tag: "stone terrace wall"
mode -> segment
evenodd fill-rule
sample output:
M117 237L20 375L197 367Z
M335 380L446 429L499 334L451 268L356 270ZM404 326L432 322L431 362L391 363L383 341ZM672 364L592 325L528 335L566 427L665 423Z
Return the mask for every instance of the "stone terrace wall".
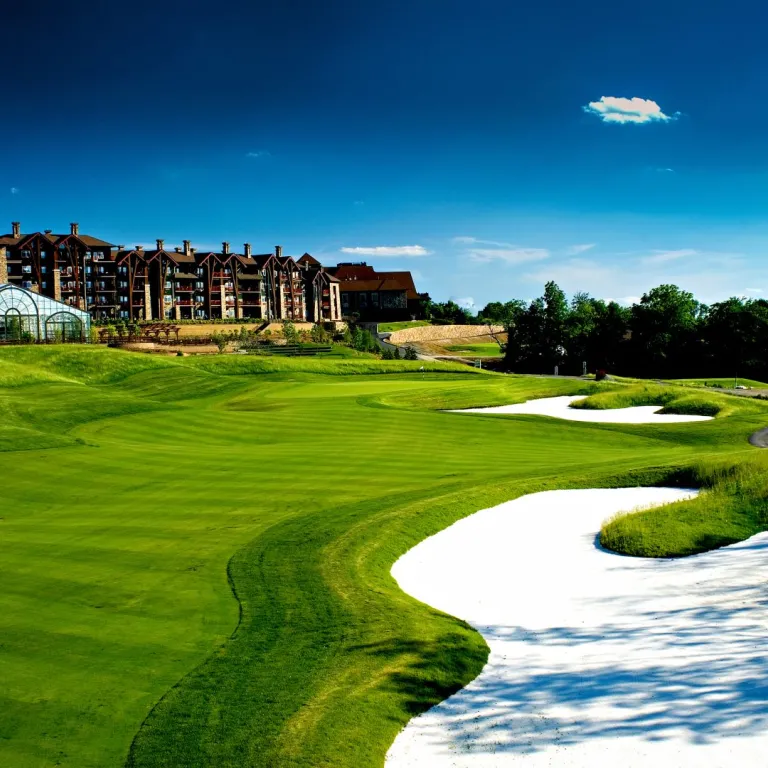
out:
M410 343L429 342L450 341L454 339L466 340L475 337L487 337L489 333L488 325L437 325L435 326L424 326L405 329L391 333L390 342L397 345ZM504 327L500 325L492 326L494 334L504 332Z

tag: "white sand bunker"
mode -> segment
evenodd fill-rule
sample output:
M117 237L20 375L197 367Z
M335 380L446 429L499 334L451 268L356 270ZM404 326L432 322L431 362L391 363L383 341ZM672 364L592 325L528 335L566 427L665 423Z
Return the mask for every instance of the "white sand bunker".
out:
M468 621L481 632L492 650L487 666L471 684L429 711L413 719L397 737L387 756L387 768L504 766L588 768L703 768L765 767L768 761L768 533L717 551L678 560L652 560L622 557L599 549L594 540L602 520L618 511L681 499L693 494L675 488L557 491L530 495L472 515L411 549L391 569L402 589L425 603Z
M449 412L462 413L501 414L522 414L548 416L574 421L588 422L641 424L646 423L669 423L703 421L712 420L711 416L671 414L658 414L663 406L640 406L602 410L590 410L570 408L570 404L576 401L585 399L585 396L562 396L532 400L517 404L500 406L454 410Z

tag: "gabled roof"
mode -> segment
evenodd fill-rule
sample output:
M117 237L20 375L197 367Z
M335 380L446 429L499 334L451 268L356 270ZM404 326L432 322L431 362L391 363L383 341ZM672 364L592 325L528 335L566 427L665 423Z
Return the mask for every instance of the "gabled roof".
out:
M45 240L51 244L57 246L64 243L69 240L75 240L87 248L109 248L114 247L112 244L100 239L88 235L58 234L43 232L35 232L31 233L23 234L17 239L11 234L0 235L0 245L22 245L36 238L40 238Z
M114 260L117 264L121 264L132 256L136 256L146 261L146 254L143 250L139 251L134 249L127 249L125 250L119 250L114 253Z
M339 279L322 269L318 270L313 279L313 282L329 282L340 283Z
M295 268L297 265L296 261L290 256L274 256L278 262L283 268L287 268L292 264Z
M320 262L315 258L308 253L305 253L298 259L297 264L301 265L314 266L321 266Z
M269 253L267 254L263 254L253 255L252 258L256 264L257 268L262 269L266 267L272 260L276 261L276 258L274 254Z

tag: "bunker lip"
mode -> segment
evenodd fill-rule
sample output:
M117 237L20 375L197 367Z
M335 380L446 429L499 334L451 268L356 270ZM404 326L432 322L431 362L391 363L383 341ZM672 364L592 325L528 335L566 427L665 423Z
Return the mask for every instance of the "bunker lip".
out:
M768 532L725 548L682 559L624 558L595 547L595 533L611 514L693 497L697 491L669 488L628 488L542 492L480 511L420 543L396 561L391 573L404 591L428 605L467 621L483 635L492 651L482 673L462 690L409 722L388 751L387 768L444 767L607 768L611 766L763 766L768 745L768 704L764 692L768 677L764 628L768 620Z
M600 410L576 409L569 407L573 403L587 398L584 396L560 396L531 400L516 404L478 408L456 409L447 412L455 413L494 414L522 414L554 417L572 421L602 423L651 424L694 422L713 420L711 416L675 414L658 414L663 406L636 406L632 407Z

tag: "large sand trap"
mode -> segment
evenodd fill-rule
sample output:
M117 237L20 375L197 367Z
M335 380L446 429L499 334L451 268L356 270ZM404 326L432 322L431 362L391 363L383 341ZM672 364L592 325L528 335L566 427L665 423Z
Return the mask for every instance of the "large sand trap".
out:
M387 756L387 768L523 766L530 768L638 768L729 768L766 767L768 756L768 533L707 554L676 560L652 560L622 557L599 549L594 539L602 521L617 511L684 498L696 492L659 488L556 491L530 495L477 513L419 544L398 560L391 571L403 590L426 603L468 621L482 633L491 648L490 660L479 677L448 700L412 720L398 736Z
M586 398L583 396L562 396L532 400L518 404L490 407L455 410L450 412L463 413L502 414L521 414L550 416L575 421L609 423L629 423L633 424L689 422L712 420L711 416L670 414L657 414L663 406L646 406L601 410L589 410L569 408L571 403Z

